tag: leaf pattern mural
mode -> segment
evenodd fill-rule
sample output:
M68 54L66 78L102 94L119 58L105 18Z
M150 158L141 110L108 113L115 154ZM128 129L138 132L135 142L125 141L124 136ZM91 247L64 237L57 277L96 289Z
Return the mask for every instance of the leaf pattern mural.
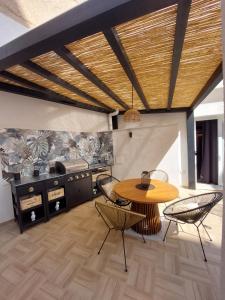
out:
M74 132L44 130L17 129L10 128L8 129L0 129L0 153L2 169L5 173L16 172L20 172L25 176L31 176L34 168L38 168L41 174L48 172L49 164L57 160L63 161L73 159L84 158L92 166L97 164L112 165L113 163L113 153L112 132L102 132L94 133L82 132L78 133Z

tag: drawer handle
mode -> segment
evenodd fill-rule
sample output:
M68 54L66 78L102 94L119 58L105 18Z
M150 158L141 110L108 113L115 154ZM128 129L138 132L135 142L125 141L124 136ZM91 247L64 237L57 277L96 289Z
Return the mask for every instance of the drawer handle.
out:
M54 183L55 186L58 185L59 181L58 183L58 180L55 180Z
M34 191L34 187L29 187L28 190L29 192L33 192Z

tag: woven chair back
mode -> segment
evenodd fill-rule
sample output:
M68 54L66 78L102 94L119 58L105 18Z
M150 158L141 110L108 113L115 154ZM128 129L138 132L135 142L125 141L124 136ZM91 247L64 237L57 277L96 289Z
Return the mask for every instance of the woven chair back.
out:
M118 179L110 175L106 174L102 174L98 176L97 175L96 183L98 187L102 193L106 200L110 200L111 202L115 203L118 197L117 196L113 190L114 186L119 182L120 182Z
M205 217L216 204L223 198L223 194L220 192L213 192L211 193L207 193L194 196L180 200L168 206L163 212L165 216L171 217L177 219L186 223L195 223L195 222L203 220Z
M95 205L97 209L107 223L109 225L115 229L118 230L123 230L128 229L139 222L143 220L146 216L142 214L137 213L115 206L105 203L101 202L100 200L96 200Z

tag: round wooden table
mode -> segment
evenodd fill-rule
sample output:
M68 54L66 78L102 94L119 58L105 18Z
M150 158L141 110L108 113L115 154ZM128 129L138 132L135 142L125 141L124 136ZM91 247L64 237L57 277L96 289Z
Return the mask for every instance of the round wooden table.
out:
M160 231L161 227L160 215L159 214L158 203L162 203L170 201L178 197L179 193L176 187L168 183L163 182L159 180L153 180L149 181L154 187L153 189L145 190L137 188L137 185L141 184L141 179L127 179L129 180L124 180L118 183L114 186L114 191L119 197L132 202L132 211L133 211L147 215L145 219L134 226L133 228L136 232L147 235L155 234Z

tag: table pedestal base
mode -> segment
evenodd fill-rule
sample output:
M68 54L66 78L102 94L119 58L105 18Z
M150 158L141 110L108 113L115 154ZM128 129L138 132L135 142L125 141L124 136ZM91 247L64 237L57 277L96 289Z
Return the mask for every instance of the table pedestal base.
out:
M141 234L148 235L155 234L159 232L161 228L161 224L158 206L158 204L147 204L137 203L133 202L132 205L131 210L138 213L145 214L146 218L142 221L132 227L136 232Z

